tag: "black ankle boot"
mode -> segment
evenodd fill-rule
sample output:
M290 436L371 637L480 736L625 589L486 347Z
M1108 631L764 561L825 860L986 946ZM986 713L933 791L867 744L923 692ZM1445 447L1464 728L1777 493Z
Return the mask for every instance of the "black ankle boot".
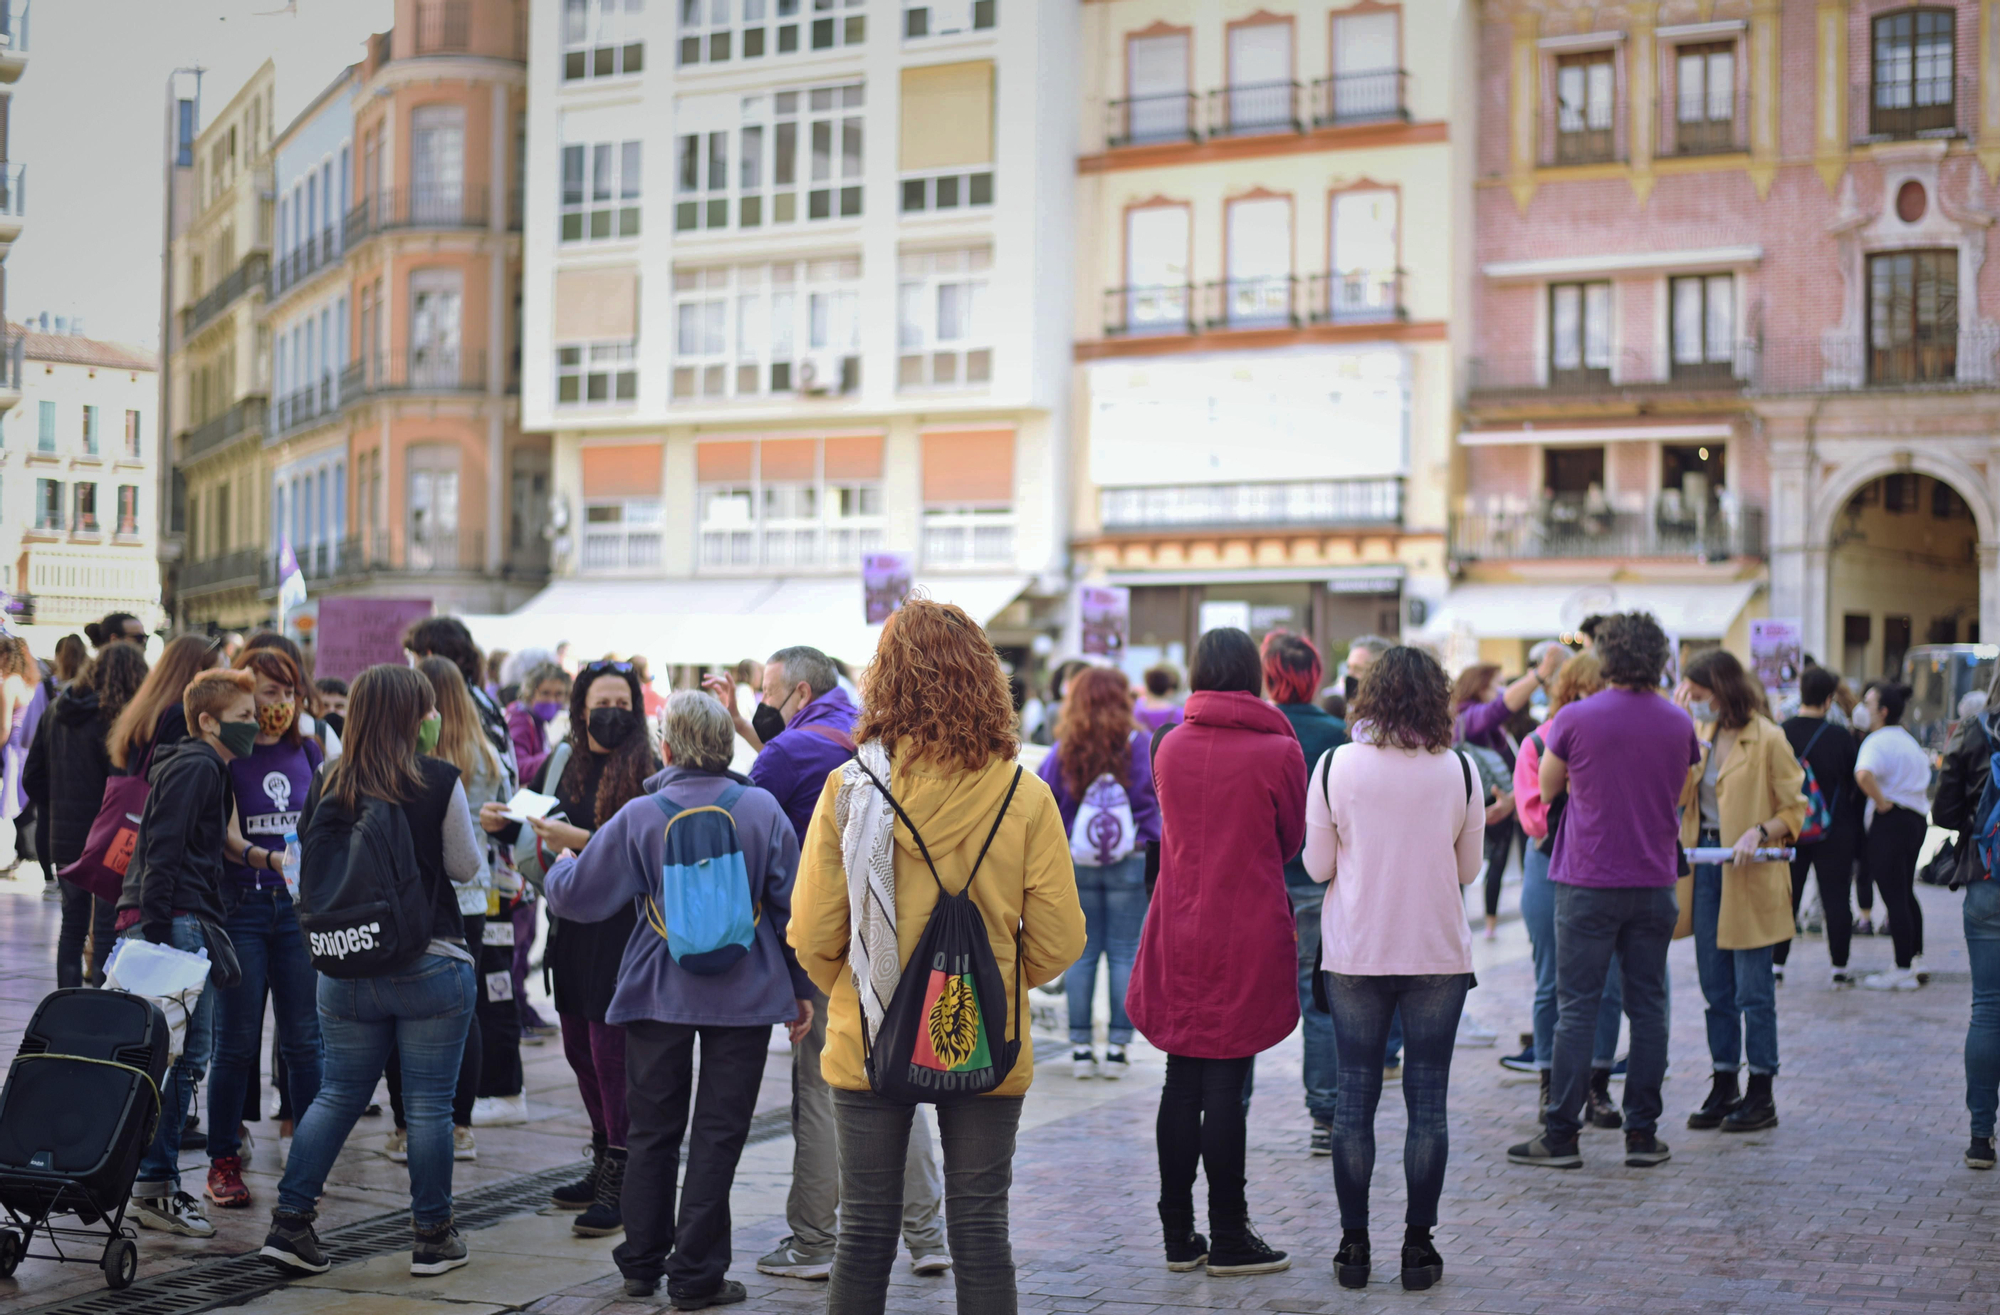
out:
M1539 1071L1539 1091L1536 1123L1545 1123L1549 1110L1552 1085L1552 1071L1545 1068Z
M1726 1132L1748 1132L1776 1127L1779 1121L1773 1098L1773 1074L1750 1074L1746 1095L1722 1121L1721 1129Z
M556 1209L569 1211L587 1210L596 1198L598 1180L605 1155L605 1138L601 1135L593 1135L590 1168L580 1180L552 1189L550 1200Z
M1401 1282L1405 1291L1418 1291L1428 1289L1442 1278L1442 1259L1432 1243L1429 1230L1412 1227L1407 1228L1401 1255Z
M1740 1101L1737 1075L1733 1072L1715 1072L1712 1088L1702 1107L1688 1117L1687 1125L1690 1129L1705 1130L1718 1128Z
M1337 1281L1342 1288L1353 1289L1365 1288L1369 1280L1371 1269L1370 1245L1365 1230L1343 1230L1341 1244L1335 1258L1335 1269Z
M1589 1124L1600 1129L1615 1130L1622 1126L1622 1116L1617 1105L1611 1098L1609 1089L1611 1069L1593 1069L1587 1099L1586 1117Z
M606 1236L623 1231L621 1204L622 1187L627 1165L627 1152L625 1148L607 1148L603 1154L598 1173L595 1198L589 1208L575 1220L572 1226L573 1234L580 1237L595 1237Z
M1162 1206L1160 1210L1168 1268L1172 1272L1188 1272L1202 1266L1208 1258L1209 1246L1207 1238L1194 1230L1194 1216L1192 1208L1172 1209Z

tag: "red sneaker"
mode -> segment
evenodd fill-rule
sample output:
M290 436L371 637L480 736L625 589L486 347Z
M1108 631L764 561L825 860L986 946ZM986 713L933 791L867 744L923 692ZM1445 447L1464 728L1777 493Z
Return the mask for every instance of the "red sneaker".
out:
M208 1173L206 1191L207 1199L220 1208L242 1208L251 1204L251 1193L242 1180L240 1156L228 1156L213 1160Z

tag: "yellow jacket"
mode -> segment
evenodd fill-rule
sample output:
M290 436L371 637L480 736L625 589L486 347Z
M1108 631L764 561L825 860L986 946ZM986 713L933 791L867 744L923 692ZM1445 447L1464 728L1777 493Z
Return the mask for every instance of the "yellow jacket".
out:
M1023 1038L1017 1063L993 1095L1021 1096L1032 1082L1033 1048L1023 1018L1030 988L1059 978L1084 950L1085 932L1066 831L1054 797L1034 772L1022 770L1018 788L973 884L973 901L985 922L1001 978L1013 991L1017 930L1022 958L1021 995L1008 999L1008 1036ZM805 837L798 880L793 891L788 939L815 985L830 997L822 1075L835 1088L869 1090L864 1064L859 1003L848 961L850 923L846 876L834 811L842 771L830 772ZM894 761L889 789L921 832L946 889L962 890L1015 773L1016 763L997 758L975 773L922 761ZM907 828L898 819L894 832L898 949L905 968L938 899L938 888Z
M1794 838L1803 825L1809 805L1802 791L1803 771L1781 727L1760 714L1741 730L1729 758L1720 765L1716 789L1722 846L1731 846L1746 832L1771 818L1781 818ZM1717 944L1720 949L1754 949L1792 939L1794 933L1789 864L1781 860L1740 866L1723 864L1722 900L1718 919ZM1718 726L1714 722L1696 725L1702 744L1702 760L1689 769L1681 799L1681 844L1693 848L1701 832L1699 789ZM1692 878L1681 878L1678 891L1680 907L1676 938L1692 934Z

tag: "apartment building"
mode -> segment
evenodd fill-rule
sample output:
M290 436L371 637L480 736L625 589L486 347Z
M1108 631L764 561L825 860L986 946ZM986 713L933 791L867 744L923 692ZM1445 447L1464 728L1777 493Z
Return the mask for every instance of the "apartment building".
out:
M1069 472L1078 573L1132 590L1130 665L1185 658L1197 636L1216 625L1306 633L1336 660L1353 636L1421 628L1446 593L1444 544L1456 390L1452 325L1464 315L1473 119L1471 7L1448 0L1297 5L1254 0L1103 0L1083 6L1082 151L1077 163L1073 413L1079 436Z
M1817 4L1804 0L1682 0L1610 10L1502 0L1484 6L1480 40L1481 133L1477 188L1476 346L1467 381L1462 490L1451 532L1456 586L1444 621L1521 643L1567 628L1587 612L1646 605L1686 642L1745 644L1752 616L1801 617L1808 651L1857 680L1893 670L1911 644L1995 634L1993 402L1998 271L1985 269L1993 171L2000 166L2000 67L1978 57L1991 16L1982 5Z
M21 606L12 621L75 629L114 610L131 611L153 626L161 620L155 540L158 517L152 471L157 443L157 360L138 348L84 337L81 324L43 315L32 323L7 325L24 347L20 403L0 418L0 587Z
M481 634L503 646L568 638L582 651L645 651L657 664L726 662L801 641L861 662L875 642L862 617L861 555L877 550L913 553L918 584L973 611L1017 662L1059 623L1065 559L1068 381L1075 9L1056 0L960 0L867 7L854 0L753 0L740 7L545 0L533 6L523 369L524 428L553 435L553 586L516 617L482 619Z
M6 258L23 231L25 214L25 163L13 161L9 148L9 125L14 111L15 87L30 63L29 0L0 0L0 417L20 401L26 331L17 331L6 323Z

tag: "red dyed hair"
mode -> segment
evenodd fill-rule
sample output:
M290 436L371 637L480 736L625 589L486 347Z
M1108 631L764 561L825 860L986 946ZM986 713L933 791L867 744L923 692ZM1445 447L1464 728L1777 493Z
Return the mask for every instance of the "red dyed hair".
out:
M1064 703L1056 727L1057 752L1065 785L1072 797L1080 799L1091 783L1108 771L1122 787L1129 785L1130 736L1137 728L1132 713L1132 698L1129 684L1122 670L1090 667L1073 676L1066 687Z
M909 599L885 624L874 659L863 675L863 713L852 731L855 742L880 741L886 749L975 773L995 758L1012 759L1018 752L1012 699L998 656L982 628L959 607L918 597Z
M273 647L264 647L240 653L235 664L235 670L251 673L254 682L255 676L261 675L290 690L294 700L294 717L279 741L296 748L302 740L298 718L310 711L305 681L293 659L280 649Z
M1262 671L1266 694L1275 704L1304 704L1313 702L1321 685L1324 673L1323 660L1315 645L1303 637L1283 630L1275 630L1266 636L1262 646Z

